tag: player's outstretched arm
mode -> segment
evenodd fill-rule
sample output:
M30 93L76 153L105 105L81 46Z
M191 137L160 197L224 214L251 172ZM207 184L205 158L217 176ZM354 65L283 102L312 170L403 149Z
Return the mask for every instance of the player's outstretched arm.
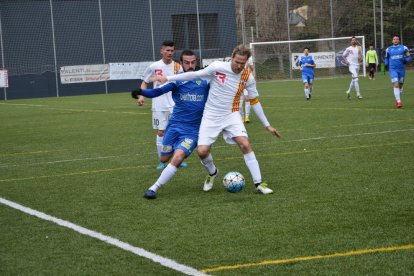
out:
M132 98L139 99L141 95L142 96L149 98L154 98L162 95L171 91L175 90L176 86L174 83L170 83L168 84L158 88L152 89L143 89L139 88L135 90L131 91L131 94Z
M273 135L279 138L281 138L281 136L278 130L271 126L267 119L265 115L262 107L260 101L259 103L259 99L257 97L255 98L250 100L251 107L252 107L255 113L266 129L268 131Z

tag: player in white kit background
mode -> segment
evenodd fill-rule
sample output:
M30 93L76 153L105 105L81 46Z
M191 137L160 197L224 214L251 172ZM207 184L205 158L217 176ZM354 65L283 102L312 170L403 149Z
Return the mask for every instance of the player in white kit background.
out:
M250 112L251 108L249 99L248 98L248 94L247 90L244 90L240 105L240 113L243 119L243 122L246 123L250 123ZM256 80L256 72L253 59L253 56L252 56L248 59L247 64L249 67L251 73Z
M248 135L239 112L240 106L240 99L245 88L247 90L250 103L257 116L265 127L265 129L275 136L280 137L278 130L271 126L266 117L258 98L258 93L255 80L246 64L251 54L250 49L243 45L239 45L234 49L231 61L229 62L216 61L204 69L194 72L189 72L172 76L162 77L157 77L153 79L163 82L170 81L187 81L198 78L206 79L210 81L210 88L200 127L197 151L203 165L209 173L203 187L203 191L208 191L213 188L214 180L218 174L218 170L213 161L211 152L211 148L221 132L226 142L230 144L237 144L243 153L245 162L249 170L258 193L265 194L269 194L273 192L262 179L259 164L249 142Z
M144 72L142 78L141 89L147 89L151 77L158 76L168 76L183 72L181 65L173 60L174 50L174 42L168 40L163 42L160 51L162 59L151 64ZM160 159L163 143L162 143L165 130L168 124L169 118L173 110L175 104L173 100L170 92L152 99L152 123L153 127L156 131L156 143L158 158ZM143 96L139 96L137 100L138 105L143 105L145 99ZM162 170L166 167L167 163L160 162L157 167L158 170ZM158 88L162 84L158 82L153 82L153 88ZM180 166L187 167L187 163L183 162Z
M347 94L347 98L350 99L351 97L350 93L353 87L355 87L356 93L358 99L362 99L363 98L360 93L360 90L358 78L359 74L360 64L362 61L363 56L361 48L358 44L358 43L357 39L353 36L351 39L351 46L348 47L344 52L342 57L345 63L348 65L352 78L349 88L346 92Z

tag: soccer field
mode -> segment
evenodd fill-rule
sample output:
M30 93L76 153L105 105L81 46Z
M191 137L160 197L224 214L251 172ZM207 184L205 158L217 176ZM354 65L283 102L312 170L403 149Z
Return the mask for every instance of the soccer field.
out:
M409 70L402 100L405 108L396 109L389 77L379 74L374 82L360 77L360 86L364 99L357 100L353 91L351 101L345 98L350 78L316 79L311 102L306 102L301 81L269 82L258 84L262 104L269 120L284 136L280 140L267 133L254 114L246 127L264 178L276 193L265 196L256 193L242 155L237 146L226 145L220 136L212 151L220 176L213 189L208 193L201 191L206 174L195 153L188 160L189 167L180 169L172 181L159 190L157 199L150 201L143 198L144 192L158 177L154 130L151 125L150 99L144 107L138 107L128 93L4 101L0 101L0 275L178 275L185 274L238 275L408 275L414 272L414 72ZM240 171L247 179L245 190L233 194L226 191L220 182L226 171Z

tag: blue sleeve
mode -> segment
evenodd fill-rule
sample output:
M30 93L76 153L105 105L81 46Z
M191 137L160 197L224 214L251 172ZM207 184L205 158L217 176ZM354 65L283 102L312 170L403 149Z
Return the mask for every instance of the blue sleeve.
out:
M406 56L406 62L411 62L412 58L412 56L410 55L408 56Z
M389 63L389 57L388 48L386 51L386 55L384 60L386 67Z
M153 89L143 89L142 92L142 96L149 98L154 98L162 95L169 92L169 91L173 91L176 90L176 84L171 82L161 87Z

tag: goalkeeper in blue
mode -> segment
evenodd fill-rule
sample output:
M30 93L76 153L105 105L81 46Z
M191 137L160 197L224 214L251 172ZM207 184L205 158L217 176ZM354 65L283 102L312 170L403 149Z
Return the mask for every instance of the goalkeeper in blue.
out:
M313 56L309 55L310 48L306 47L302 50L304 51L304 55L300 57L299 66L300 64L300 69L302 72L302 80L304 85L304 89L306 100L310 100L311 99L311 95L314 78L314 69L316 66Z
M157 195L157 190L171 180L176 173L181 164L193 151L197 146L199 128L208 94L209 86L208 81L197 79L192 81L172 82L158 88L152 89L140 89L134 90L131 94L133 98L137 98L141 95L150 98L155 98L171 91L175 105L164 136L161 154L161 162L165 162L172 161L164 168L156 182L145 192L144 198L151 199L155 199ZM194 52L185 49L182 53L180 58L184 71L190 72L195 71L197 64L197 59Z
M402 108L401 96L403 92L403 86L405 78L405 64L413 59L412 58L409 52L407 47L401 44L399 35L393 35L392 45L386 49L385 66L388 67L390 78L393 85L393 89L396 102L396 108Z

